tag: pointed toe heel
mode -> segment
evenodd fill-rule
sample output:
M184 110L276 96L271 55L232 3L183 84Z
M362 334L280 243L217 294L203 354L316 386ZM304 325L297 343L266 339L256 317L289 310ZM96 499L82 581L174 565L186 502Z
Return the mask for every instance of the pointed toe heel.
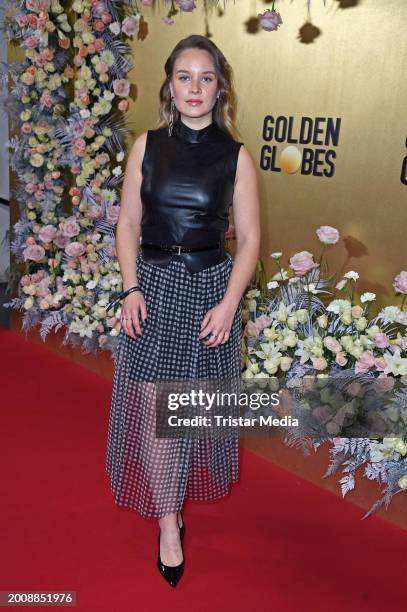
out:
M184 559L179 565L175 566L169 566L162 563L160 556L160 541L161 529L158 535L158 550L157 567L160 573L164 578L167 582L171 586L175 588L182 576L184 571L185 561ZM182 528L178 525L180 533L181 545L182 548L182 537L181 532Z

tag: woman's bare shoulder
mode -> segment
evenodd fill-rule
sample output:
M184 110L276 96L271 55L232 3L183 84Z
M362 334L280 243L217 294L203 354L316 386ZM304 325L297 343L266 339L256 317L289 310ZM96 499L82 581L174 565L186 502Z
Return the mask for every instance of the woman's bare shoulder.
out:
M147 141L148 131L145 131L136 137L132 144L129 152L127 165L129 164L134 167L141 168L142 161L145 153L146 145Z

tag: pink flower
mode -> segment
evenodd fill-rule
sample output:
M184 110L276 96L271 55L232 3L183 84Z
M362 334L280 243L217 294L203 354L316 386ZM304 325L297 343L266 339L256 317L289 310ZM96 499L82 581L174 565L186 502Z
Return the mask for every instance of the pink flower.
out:
M80 232L80 227L76 220L74 219L68 219L63 223L62 230L63 235L67 236L67 237L71 238L79 234Z
M116 95L124 98L128 96L130 91L130 83L125 79L115 79L113 82L113 88L114 92Z
M26 8L31 11L35 12L39 12L39 5L38 0L26 0Z
M106 10L106 6L104 2L103 1L99 1L95 3L93 3L92 10L94 16L97 17L101 17L102 15Z
M174 20L170 17L167 16L162 18L162 21L168 25L172 25L174 24Z
M364 351L361 356L359 360L356 361L355 368L355 373L366 373L369 369L375 365L375 358L373 352L369 350L370 351Z
M23 254L24 260L30 260L38 262L42 260L44 258L45 254L45 250L42 246L35 244L33 244L28 246L23 250Z
M112 205L107 209L106 213L106 217L109 223L113 225L117 223L119 216L120 210L120 206L116 205Z
M353 381L353 382L347 385L346 388L346 392L351 395L355 397L359 396L363 396L363 389L361 384L356 381Z
M354 318L358 318L362 316L363 313L363 309L360 305L356 305L351 308L352 317L353 316Z
M330 336L326 336L323 341L323 343L327 349L335 353L339 353L341 350L341 345L334 337Z
M386 362L384 358L384 357L380 356L382 357L377 357L376 356L374 365L378 371L384 371L384 370L386 367Z
M266 31L274 31L278 29L278 28L283 22L279 13L275 11L271 11L268 9L262 14L258 14L260 26Z
M387 374L380 374L376 380L375 379L374 387L376 391L380 393L380 392L384 393L393 389L395 382L395 381L394 377L386 375Z
M176 0L176 3L181 10L187 12L189 12L196 8L194 1L195 0Z
M65 248L68 243L69 245L70 239L68 236L64 236L62 232L59 231L54 240L54 244L59 248L61 249Z
M330 226L320 226L316 231L318 237L321 242L325 244L336 244L339 239L339 234L338 230Z
M319 265L313 261L313 255L307 251L303 251L298 253L291 257L290 262L290 266L294 271L297 276L303 276L311 270Z
M386 348L390 344L388 336L384 333L378 333L373 336L373 340L378 348Z
M25 185L25 190L26 192L31 194L35 192L37 190L37 186L35 183L29 182Z
M93 205L89 208L89 209L87 213L87 217L91 219L98 219L102 217L103 215L103 211L101 206Z
M41 96L40 100L41 104L45 106L47 108L51 108L53 105L53 99L52 95L46 92L44 92Z
M22 133L27 134L31 133L32 129L32 127L30 123L25 122L21 125L21 129Z
M140 14L136 16L138 17L133 16L129 16L124 19L122 23L122 32L123 32L128 36L132 36L137 33L138 33L139 29Z
M26 47L30 49L32 49L36 48L39 44L39 40L34 36L30 36L26 38L24 42Z
M345 366L348 361L348 360L344 351L338 351L340 352L336 353L335 360L338 365L342 367Z
M317 370L324 370L327 366L328 365L326 359L323 357L313 357L312 360L313 367Z
M153 1L154 0L142 0L142 5L147 6L151 6Z
M407 271L401 271L395 278L395 283L394 281L393 286L396 292L404 294L407 294Z
M42 227L38 235L40 239L44 242L49 242L53 241L57 234L57 230L55 226L51 225L47 225L43 227Z
M82 243L76 242L72 242L65 247L65 251L69 257L77 257L83 255L86 251L85 247Z
M118 109L122 112L123 112L127 111L129 104L127 100L121 100L118 105Z

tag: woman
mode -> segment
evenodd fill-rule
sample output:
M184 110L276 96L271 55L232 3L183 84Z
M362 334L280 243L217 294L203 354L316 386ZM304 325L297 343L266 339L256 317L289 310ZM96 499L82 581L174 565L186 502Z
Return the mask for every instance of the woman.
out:
M219 440L157 438L155 434L155 409L154 380L231 377L240 377L241 315L244 293L254 271L259 254L260 233L258 191L254 164L248 150L234 138L235 108L230 66L215 44L203 36L191 35L177 44L165 64L166 77L160 91L160 127L143 133L136 139L129 155L124 181L116 241L118 258L123 281L121 309L121 330L116 354L106 463L116 504L136 509L145 518L157 518L159 523L158 569L171 586L176 586L184 570L182 540L184 529L181 509L185 499L214 500L225 496L238 476L238 438L232 432ZM234 261L224 249L229 207L233 204L237 248Z

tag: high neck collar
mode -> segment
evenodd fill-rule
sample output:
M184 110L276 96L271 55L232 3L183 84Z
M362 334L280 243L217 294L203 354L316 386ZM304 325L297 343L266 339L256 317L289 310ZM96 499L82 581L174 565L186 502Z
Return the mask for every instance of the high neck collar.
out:
M213 121L208 125L203 128L199 129L195 129L191 128L184 123L183 123L179 117L174 123L173 128L173 134L182 140L186 141L190 143L198 143L205 142L211 140L215 136L217 129L217 124Z

